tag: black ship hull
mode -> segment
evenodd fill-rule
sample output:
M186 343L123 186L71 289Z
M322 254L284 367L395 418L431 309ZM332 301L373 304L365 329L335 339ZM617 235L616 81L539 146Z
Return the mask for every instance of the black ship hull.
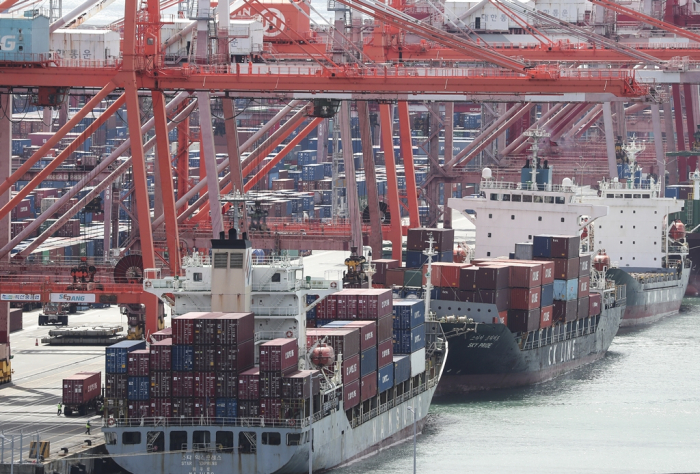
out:
M595 325L590 327L582 319L578 327L573 323L559 324L550 329L531 332L524 342L519 333L514 335L504 324L470 323L442 323L443 329L448 338L450 350L436 396L455 394L473 391L510 388L540 383L551 379L597 360L604 356L618 330L625 305L622 304L604 309L600 316L592 319Z
M685 296L692 297L696 297L700 296L700 233L687 233L685 238L689 248L689 254L688 256L692 263L690 276Z

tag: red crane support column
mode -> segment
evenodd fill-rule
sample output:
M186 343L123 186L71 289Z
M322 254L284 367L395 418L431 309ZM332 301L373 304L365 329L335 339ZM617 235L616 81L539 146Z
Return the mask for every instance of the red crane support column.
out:
M680 84L672 84L672 92L675 122L677 141L677 151L685 151L686 147L684 133L682 104L680 94ZM678 170L678 178L680 183L687 180L688 173L687 168L687 157L681 156L677 156Z
M178 140L177 161L177 191L178 201L188 191L189 177L189 123L190 119L188 115L177 127ZM187 104L183 103L178 107L178 112L184 109Z
M359 203L352 145L352 139L350 121L350 109L348 100L342 100L339 113L335 117L340 120L341 141L344 145L342 150L343 160L345 165L346 185L346 196L348 208L348 218L351 230L351 246L357 247L357 251L358 255L363 256L363 250L362 227L361 214L359 208Z
M385 163L387 178L387 191L389 210L391 214L389 239L392 243L392 258L401 262L402 260L402 234L398 186L393 144L391 105L383 103L379 105L380 111L380 120Z
M170 152L170 144L168 139L167 118L163 93L159 91L152 91L153 111L155 122L155 130L157 161L159 165L160 184L163 213L165 217L165 229L169 255L168 259L171 275L180 275L180 250L179 235L175 205L174 190Z
M381 257L382 253L382 230L379 211L379 200L372 143L368 102L366 101L357 101L356 103L359 121L360 134L362 145L363 159L370 224L369 245L372 250L372 254Z
M445 108L444 127L445 134L444 139L444 144L445 148L444 155L445 170L449 172L453 167L448 165L452 161L453 155L453 142L454 120L454 102L447 102L443 104ZM449 200L452 196L453 183L444 183L444 198L443 227L448 229L452 227L451 210L447 205Z
M0 93L0 108L6 112L0 116L0 182L4 182L11 176L12 160L12 152L11 148L12 134L12 125L11 120L12 112L12 96L8 90L2 90ZM10 214L0 218L0 248L7 246L11 238L11 231ZM9 335L9 315L10 307L9 302L0 301L0 321L7 321L7 327L0 328L0 331L4 331ZM0 206L4 205L10 201L10 191L8 188L5 192L0 192ZM9 262L11 254L7 253L6 256L0 257L0 261Z
M685 113L686 119L686 123L688 134L688 149L693 150L694 136L696 130L695 109L693 105L692 88L696 88L697 91L698 84L683 84L684 88ZM697 163L697 156L687 158L687 164L692 172L696 169ZM688 173L680 179L687 180Z
M243 181L240 157L238 136L236 120L235 107L234 99L224 98L222 100L225 128L227 144L227 149L229 157L229 166L231 177L232 190L242 193L243 187Z
M417 192L412 147L412 141L409 110L407 101L399 101L398 105L400 132L400 143L402 155L404 163L405 176L407 192L410 228L416 228L420 227ZM400 212L398 217L400 218Z

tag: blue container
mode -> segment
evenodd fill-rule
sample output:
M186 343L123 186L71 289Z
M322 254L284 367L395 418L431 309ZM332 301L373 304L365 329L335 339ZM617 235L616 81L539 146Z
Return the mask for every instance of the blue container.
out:
M574 279L566 280L554 280L553 287L553 299L561 301L569 301L576 300L578 295L578 278Z
M328 205L332 204L332 196L333 194L332 190L323 190L322 192L321 190L322 198L322 204L324 205Z
M146 349L146 341L134 341L128 340L117 343L111 346L107 347L105 355L106 359L106 373L122 374L127 372L128 353L132 351Z
M546 235L535 235L533 238L533 257L551 257L552 245L552 236Z
M419 350L425 347L425 325L421 325L411 329L394 329L393 345L394 353L397 354L410 354Z
M304 150L297 153L297 164L300 166L311 164L317 164L317 150Z
M360 364L361 378L377 370L377 347L373 345L373 347L361 352L360 360Z
M302 167L302 181L316 181L324 179L324 164L307 164Z
M419 300L409 299L407 300L394 300L392 309L393 317L393 325L394 329L407 330L425 324L425 303L423 299Z
M332 177L332 163L323 163L324 171L324 177Z
M88 225L92 223L93 217L92 213L90 212L83 212L79 214L80 216L80 223L84 225Z
M323 325L322 327L336 328L340 328L345 326L350 323L350 321L346 321L336 320L329 323Z
M403 355L397 356L393 356L394 380L394 385L397 385L406 381L410 379L411 372L410 355Z
M381 393L393 387L394 385L394 364L391 363L383 367L378 370L378 393ZM409 369L410 371L410 364Z
M454 261L453 251L452 250L448 250L443 252L442 252L437 255L434 257L434 261L442 262L446 262L450 263Z
M427 261L427 256L420 251L406 250L406 268L419 268L423 266Z
M237 418L237 399L233 398L217 398L215 404L216 402L216 418Z
M149 396L150 378L147 376L132 376L127 378L127 398L131 401L145 401L149 400Z
M302 199L302 210L305 211L312 211L314 206L314 198L311 194L307 196L303 196Z
M193 345L172 345L172 371L193 371Z
M554 283L550 284L544 285L543 284L541 292L541 307L549 306L553 304L554 294Z

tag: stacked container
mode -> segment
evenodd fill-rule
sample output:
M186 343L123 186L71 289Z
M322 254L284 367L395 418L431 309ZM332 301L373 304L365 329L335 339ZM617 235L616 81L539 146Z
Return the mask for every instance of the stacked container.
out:
M254 317L252 313L230 313L218 315L214 322L214 360L213 369L215 380L216 414L217 418L233 418L238 416L238 375L254 366Z
M172 417L172 403L171 399L172 385L172 376L171 372L172 360L172 351L173 347L172 338L166 338L164 339L157 339L157 342L151 344L149 348L150 354L150 396L151 416L168 418ZM172 331L168 332L172 335Z
M128 372L128 365L131 351L143 351L146 347L146 341L123 341L108 347L107 347L105 356L106 360L105 373L105 400L108 411L114 416L119 417L125 417L129 416L128 410L129 400L128 402L129 388L128 381L129 377ZM149 409L143 410L139 404L136 408L139 415Z
M411 377L425 371L425 344L426 340L425 331L425 304L423 300L411 300L400 300L394 301L392 306L393 328L393 353L407 355L410 357L411 368Z
M260 416L270 420L282 418L282 378L298 370L298 346L297 339L289 339L276 339L265 343L260 346L259 359L260 378L259 382L260 404Z
M406 264L406 268L418 268L423 266L427 261L427 256L423 255L423 250L429 249L429 239L431 233L433 240L433 250L438 253L433 258L434 262L453 262L454 229L432 228L414 228L408 230L407 237Z
M150 351L145 349L143 350L135 350L128 353L127 372L127 391L128 409L127 413L129 418L138 418L150 416L150 380L149 376L150 372Z

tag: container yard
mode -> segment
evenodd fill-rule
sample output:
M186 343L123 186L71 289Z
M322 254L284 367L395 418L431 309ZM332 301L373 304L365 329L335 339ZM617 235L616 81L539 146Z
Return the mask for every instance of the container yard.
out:
M680 0L445 1L372 2L367 0L230 2L97 1L36 4L23 0L4 0L0 10L0 473L286 472L347 472L348 464L380 461L387 452L415 458L423 441L448 426L433 416L455 400L460 411L477 390L486 397L573 377L616 356L615 342L631 328L642 332L683 311L684 296L699 293L693 243L699 224L700 91L696 71L700 53L700 7ZM490 464L473 469L497 472L498 456ZM472 427L472 418L454 424Z

